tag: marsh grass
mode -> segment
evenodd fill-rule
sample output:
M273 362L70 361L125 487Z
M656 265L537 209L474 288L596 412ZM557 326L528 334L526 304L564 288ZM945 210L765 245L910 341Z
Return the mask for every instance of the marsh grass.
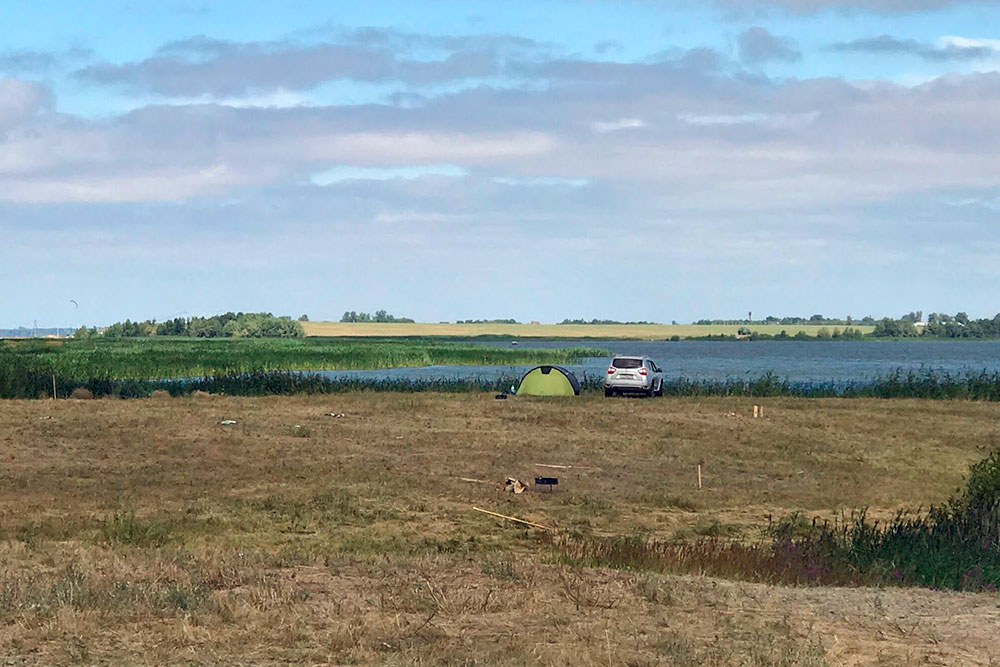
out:
M60 382L85 386L92 381L115 381L261 374L278 371L374 369L436 365L523 365L535 363L566 363L582 357L604 355L604 350L583 347L554 349L507 348L419 339L338 340L321 338L303 339L191 339L154 337L122 340L0 341L0 395L8 397L33 397L39 388L32 378L37 375L50 381L46 391L50 393L52 375ZM59 395L67 395L74 386L58 385ZM25 385L34 387L36 391L26 395Z
M503 392L520 381L516 375L443 379L418 379L324 376L290 369L388 368L434 364L464 364L503 365L534 363L564 363L603 352L584 348L533 350L458 346L421 349L421 341L409 341L402 346L418 356L395 355L387 344L346 362L338 355L330 358L276 354L269 357L267 345L303 345L301 340L276 341L212 341L216 348L245 343L264 347L244 357L237 348L213 350L209 359L196 366L193 349L162 363L152 353L147 365L145 353L105 360L106 367L71 361L80 351L67 352L68 361L59 357L58 346L21 343L14 345L0 341L0 398L51 398L54 377L57 396L84 395L99 397L136 398L214 394L245 396L333 394L352 392L437 393ZM874 380L855 382L794 382L770 372L755 378L718 380L666 379L662 385L665 397L726 397L871 398L1000 401L1000 373L988 372L958 374L898 369ZM578 378L584 393L603 393L603 377L584 374ZM136 345L204 344L170 340L164 341L141 341ZM129 346L132 341L116 341L103 344ZM121 359L127 359L136 366L123 369Z
M772 584L827 586L917 586L968 591L996 592L1000 586L1000 449L972 467L965 488L945 504L923 512L899 512L889 521L870 520L863 509L847 519L830 522L807 521L797 512L769 526L770 540L748 544L727 539L739 533L738 528L714 521L687 529L668 542L639 536L601 537L567 534L553 541L570 562L664 572L707 574ZM708 539L685 539L692 535Z

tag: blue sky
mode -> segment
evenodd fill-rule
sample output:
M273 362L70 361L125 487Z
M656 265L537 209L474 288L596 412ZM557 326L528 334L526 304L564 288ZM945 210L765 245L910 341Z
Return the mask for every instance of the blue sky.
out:
M0 260L0 326L101 324L113 321L246 309L336 319L345 310L387 310L424 321L493 317L554 321L569 317L670 320L821 313L833 316L964 310L983 317L1000 311L995 285L1000 273L1000 2L993 0L670 0L526 2L175 2L7 2L0 28Z

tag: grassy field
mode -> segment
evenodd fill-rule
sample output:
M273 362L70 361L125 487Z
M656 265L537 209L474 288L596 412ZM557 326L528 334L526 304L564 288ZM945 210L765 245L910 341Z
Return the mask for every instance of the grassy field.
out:
M469 337L484 335L545 338L588 338L662 340L677 336L687 338L715 335L736 335L741 326L735 325L671 325L661 324L639 325L565 325L543 324L469 324L393 323L389 324L369 323L302 322L307 336L330 336L343 337L354 336L371 337L436 336ZM805 325L756 325L749 328L761 334L777 335L784 329L790 337L801 331L813 336L824 327L829 332L838 327ZM853 326L864 333L870 333L874 327Z
M1000 444L1000 405L954 401L761 399L765 418L752 420L750 398L612 400L591 396L565 400L493 399L489 394L355 394L327 396L3 402L0 412L0 534L0 655L6 664L390 664L815 666L822 665L996 665L997 594L952 593L919 589L793 588L678 574L586 567L566 561L539 532L470 511L474 505L585 536L640 535L672 540L714 535L750 542L761 539L768 515L830 516L865 505L875 517L890 517L897 509L941 502L959 485L968 466ZM539 474L559 476L558 491L513 495L501 490L506 475L528 480ZM704 460L704 489L696 489L696 463Z

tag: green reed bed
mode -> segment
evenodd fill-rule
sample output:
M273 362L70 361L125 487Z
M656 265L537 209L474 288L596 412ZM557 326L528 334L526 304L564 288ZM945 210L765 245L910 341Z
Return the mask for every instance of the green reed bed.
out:
M923 512L901 513L886 523L871 521L863 510L845 521L804 524L795 517L770 525L767 531L770 539L750 544L713 538L695 541L664 541L632 536L610 538L567 534L551 539L553 546L571 562L658 572L694 573L773 584L829 586L915 586L956 590L996 592L1000 586L1000 449L972 467L965 487L944 505Z
M789 380L769 372L755 378L699 381L682 378L663 380L663 395L678 396L725 396L825 398L832 397L855 398L907 398L1000 401L1000 373L987 371L958 374L927 370L909 370L897 369L883 376L872 379L847 382L806 382ZM588 388L595 390L603 386L603 378L588 378Z
M496 347L416 339L399 340L287 339L145 339L79 341L32 341L0 342L0 395L9 395L13 375L31 373L84 382L94 379L125 380L217 376L283 371L378 369L435 365L523 365L539 363L568 363L581 357L602 355L605 351L583 348L541 349Z
M197 390L238 395L258 395L266 393L329 393L357 390L382 391L490 391L508 388L520 379L512 375L450 380L408 380L365 378L324 378L300 374L295 371L381 369L435 365L526 366L536 364L570 364L585 357L606 356L606 351L588 348L505 348L430 339L195 339L149 338L141 339L81 341L0 341L0 398L32 398L51 395L54 377L57 395L65 396L76 387L85 387L97 395L143 396L160 387L180 395L194 390L195 383L187 380L173 388L161 381L179 378L199 378ZM798 382L768 372L756 378L731 378L723 380L664 379L664 396L692 396L913 398L1000 401L1000 372L952 374L927 370L897 370L879 378L849 382ZM603 391L604 375L579 374L583 391Z

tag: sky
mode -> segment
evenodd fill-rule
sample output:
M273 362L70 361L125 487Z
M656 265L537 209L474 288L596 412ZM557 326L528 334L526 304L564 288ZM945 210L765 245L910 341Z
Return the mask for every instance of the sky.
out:
M568 318L671 321L770 315L896 316L915 310L994 316L1000 305L1000 0L557 0L357 2L68 0L0 1L0 327L104 325L114 321L252 311L335 320L346 310L388 312L422 321L499 318L552 322Z

